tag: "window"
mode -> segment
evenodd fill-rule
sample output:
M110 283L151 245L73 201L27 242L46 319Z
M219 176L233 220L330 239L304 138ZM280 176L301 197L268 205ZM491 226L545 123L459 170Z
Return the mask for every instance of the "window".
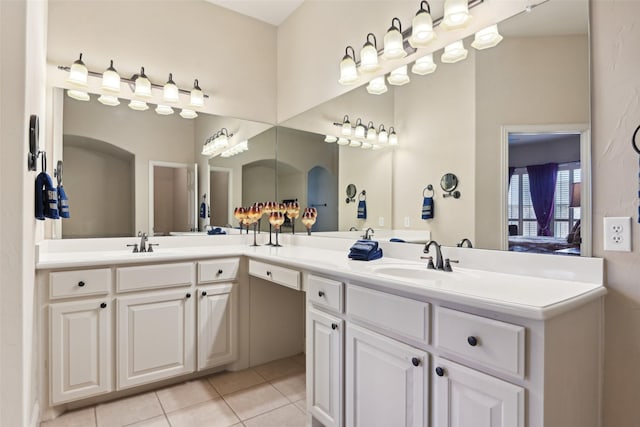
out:
M508 196L508 222L511 230L517 227L515 235L528 236L537 236L537 223L530 195L528 174L526 168L517 168L510 180ZM580 162L573 162L559 165L556 185L554 211L554 216L550 227L554 232L555 237L563 238L567 236L575 224L580 218L580 208L570 208L570 190L573 183L581 182Z

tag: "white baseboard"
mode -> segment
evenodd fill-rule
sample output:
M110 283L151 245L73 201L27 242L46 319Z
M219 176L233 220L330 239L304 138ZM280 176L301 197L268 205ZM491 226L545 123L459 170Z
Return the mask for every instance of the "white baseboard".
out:
M29 427L38 427L40 423L40 410L39 403L40 402L36 401L32 409L31 418L30 417Z

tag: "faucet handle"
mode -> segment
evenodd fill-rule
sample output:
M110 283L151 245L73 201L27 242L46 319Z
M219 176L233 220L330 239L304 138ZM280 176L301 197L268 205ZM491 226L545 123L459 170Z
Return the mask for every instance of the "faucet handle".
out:
M446 257L444 267L444 271L448 272L452 272L453 271L451 265L451 263L459 263L459 260L454 260L447 258Z
M139 252L138 249L138 244L136 243L134 244L128 244L125 246L129 247L133 247L132 253L136 253Z
M150 252L154 252L153 250L153 246L159 246L159 244L155 243L148 243L148 247L147 252L152 253Z
M427 269L431 269L435 270L435 266L433 262L433 257L431 256L422 256L419 258L423 259L427 259L428 260Z

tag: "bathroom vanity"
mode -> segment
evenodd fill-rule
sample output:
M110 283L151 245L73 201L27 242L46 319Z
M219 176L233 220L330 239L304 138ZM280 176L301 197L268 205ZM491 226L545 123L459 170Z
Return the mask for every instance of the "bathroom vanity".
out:
M451 273L426 270L420 245L382 243L386 257L374 262L349 261L346 255L352 240L284 236L284 247L250 247L246 236L154 238L162 245L152 254L132 254L121 248L132 239L98 239L94 241L47 241L39 247L37 275L40 305L41 403L49 417L68 408L104 400L225 369L236 370L305 350L307 361L307 401L310 426L335 426L582 427L599 425L602 330L602 260L528 256L469 249L443 248L444 255L461 260ZM278 327L269 329L269 321L249 322L251 315L259 319L266 306L279 314L270 320Z

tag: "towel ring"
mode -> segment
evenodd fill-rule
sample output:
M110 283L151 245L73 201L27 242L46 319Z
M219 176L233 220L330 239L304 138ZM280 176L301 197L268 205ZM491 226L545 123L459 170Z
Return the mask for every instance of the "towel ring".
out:
M366 199L366 191L364 190L362 190L359 195L358 198L359 201L365 201Z
M423 190L423 194L422 192L423 197L427 197L425 194L426 191L431 191L431 195L428 197L433 197L435 194L435 192L432 185L430 184L428 185Z
M636 137L640 130L640 124L636 129L633 134L632 141L632 146L635 151L639 154L640 154L640 149L637 144Z

